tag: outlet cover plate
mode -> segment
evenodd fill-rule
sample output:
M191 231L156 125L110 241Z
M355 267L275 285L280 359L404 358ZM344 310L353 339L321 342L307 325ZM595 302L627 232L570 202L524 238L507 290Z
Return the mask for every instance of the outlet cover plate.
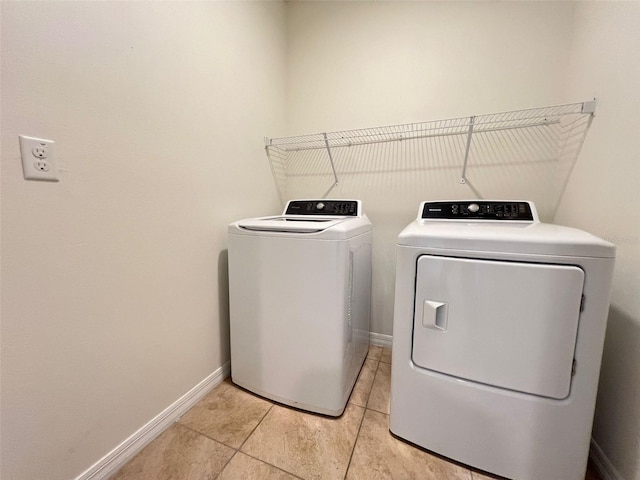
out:
M19 140L24 179L29 180L59 181L57 165L55 159L55 141L20 135Z

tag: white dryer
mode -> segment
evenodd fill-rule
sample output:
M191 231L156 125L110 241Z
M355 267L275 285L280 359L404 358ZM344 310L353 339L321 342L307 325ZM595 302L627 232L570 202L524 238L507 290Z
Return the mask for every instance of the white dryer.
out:
M372 225L362 210L361 202L354 200L295 200L288 203L282 216L254 218L234 222L228 227L230 308L231 374L234 383L267 398L305 410L333 416L341 416L368 351L371 296L371 259Z
M584 480L606 324L615 252L614 245L577 229L539 222L535 207L531 202L509 201L422 202L417 220L405 228L398 237L392 364L390 429L393 434L449 458L495 474L517 480Z

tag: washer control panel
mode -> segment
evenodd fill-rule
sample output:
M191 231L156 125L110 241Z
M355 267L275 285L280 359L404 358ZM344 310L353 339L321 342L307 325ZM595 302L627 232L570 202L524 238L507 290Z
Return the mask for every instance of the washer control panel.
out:
M354 200L329 200L323 199L321 200L297 200L289 202L285 210L285 215L315 215L338 216L359 216L358 201Z
M425 202L421 216L422 219L455 219L464 220L468 219L479 220L492 220L533 221L534 217L530 206L528 202L508 201L455 201L451 202Z

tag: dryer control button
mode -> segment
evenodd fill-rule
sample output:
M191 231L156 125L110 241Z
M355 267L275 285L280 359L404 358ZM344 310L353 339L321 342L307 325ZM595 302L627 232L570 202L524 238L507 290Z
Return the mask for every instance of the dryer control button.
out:
M478 212L479 208L479 205L475 203L473 203L468 206L468 211L472 213L474 213Z
M319 210L323 210L325 206L325 204L321 202L317 204L316 207Z

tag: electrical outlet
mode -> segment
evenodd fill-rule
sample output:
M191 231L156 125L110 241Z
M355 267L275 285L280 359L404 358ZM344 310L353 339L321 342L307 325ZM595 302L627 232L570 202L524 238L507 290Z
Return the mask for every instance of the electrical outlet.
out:
M40 146L39 147L35 147L32 149L32 153L35 157L40 158L42 159L47 157L47 151L44 147Z
M54 148L55 141L42 139L20 135L19 140L23 171L24 179L30 180L58 181L58 169L55 161Z

